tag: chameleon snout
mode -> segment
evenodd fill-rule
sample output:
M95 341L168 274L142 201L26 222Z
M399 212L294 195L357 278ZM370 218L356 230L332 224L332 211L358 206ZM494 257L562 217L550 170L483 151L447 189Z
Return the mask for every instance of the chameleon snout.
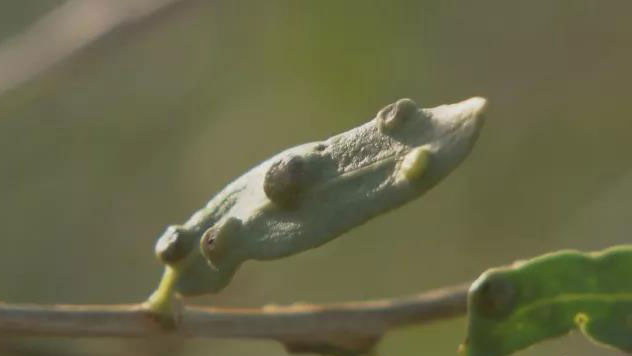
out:
M166 230L158 240L154 250L157 257L165 264L173 264L185 258L191 250L194 244L193 243L195 237L193 233L182 226L176 225L171 225Z

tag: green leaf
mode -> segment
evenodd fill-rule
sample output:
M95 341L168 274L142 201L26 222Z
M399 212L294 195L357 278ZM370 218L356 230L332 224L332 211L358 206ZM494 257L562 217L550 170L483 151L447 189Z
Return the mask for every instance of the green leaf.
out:
M469 356L497 356L506 355L549 338L561 336L578 327L591 341L632 353L632 280L629 275L632 270L632 246L621 246L594 253L583 253L575 251L563 251L549 254L510 266L488 270L470 288L468 305L469 321L467 340L461 349Z

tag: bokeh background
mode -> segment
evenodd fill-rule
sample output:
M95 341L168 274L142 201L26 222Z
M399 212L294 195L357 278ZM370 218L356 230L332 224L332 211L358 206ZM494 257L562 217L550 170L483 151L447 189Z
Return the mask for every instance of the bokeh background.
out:
M153 255L154 240L168 224L182 223L230 180L277 151L299 143L322 139L369 120L379 108L401 97L411 97L426 108L480 94L490 99L488 122L471 157L446 180L421 199L358 228L321 248L279 261L246 263L226 290L219 295L193 298L187 302L215 305L249 306L300 301L320 303L400 296L471 280L487 268L562 248L593 250L629 241L632 218L632 20L632 2L625 0L336 1L224 1L184 0L134 22L122 25L45 71L0 95L0 219L0 300L8 302L61 303L122 303L143 300L155 286L162 270ZM0 355L286 355L276 342L241 340L161 340L14 338L0 337ZM378 346L384 355L453 355L465 335L465 318L393 331ZM0 1L0 45L17 41L20 35L65 0ZM618 355L615 351L597 348L577 334L538 345L518 355Z

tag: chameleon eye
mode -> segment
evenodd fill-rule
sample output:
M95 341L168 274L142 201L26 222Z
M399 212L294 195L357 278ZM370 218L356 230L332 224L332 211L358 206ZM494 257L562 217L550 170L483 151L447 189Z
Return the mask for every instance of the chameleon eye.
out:
M272 164L266 173L264 180L263 189L266 195L271 201L280 206L286 208L291 208L296 206L298 202L305 183L305 163L302 157L298 156L291 156L280 159Z
M205 248L208 252L212 252L213 251L215 247L215 243L217 234L212 232L212 230L210 230L206 232L208 234L204 242L206 244Z
M408 120L418 115L419 110L416 104L413 100L406 98L399 100L396 102L387 106L377 113L377 118L378 126L381 132L387 132L396 128Z
M202 235L200 242L200 246L202 253L207 259L210 265L215 269L217 269L226 255L237 251L231 251L231 249L235 247L239 237L239 233L242 226L241 220L231 217L221 224L217 224L207 229Z
M215 269L217 269L218 257L217 245L220 229L214 226L206 230L203 234L200 241L200 245L202 253L207 259L210 265Z
M314 149L316 150L314 151L321 152L327 149L327 145L323 143L320 143L316 145Z

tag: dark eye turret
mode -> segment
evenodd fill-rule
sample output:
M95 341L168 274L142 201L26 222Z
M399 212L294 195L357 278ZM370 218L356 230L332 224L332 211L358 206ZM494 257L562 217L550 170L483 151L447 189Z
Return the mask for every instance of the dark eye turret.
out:
M266 195L270 200L280 207L289 208L295 207L298 203L305 184L305 163L303 158L299 156L291 156L280 159L272 164L266 173L264 180L263 188Z
M241 220L232 217L211 227L204 232L200 241L200 246L202 253L207 259L210 265L215 268L218 269L221 264L223 259L228 255L232 253L239 253L233 249L239 248L240 231L243 225Z

